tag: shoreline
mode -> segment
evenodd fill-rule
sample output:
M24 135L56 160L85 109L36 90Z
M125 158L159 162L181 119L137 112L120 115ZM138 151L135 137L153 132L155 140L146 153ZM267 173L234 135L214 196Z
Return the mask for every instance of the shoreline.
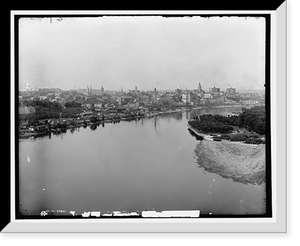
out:
M118 123L122 121L129 121L138 120L142 118L151 118L157 116L188 111L196 109L211 108L220 108L241 107L245 105L239 105L235 104L233 105L222 105L206 106L184 107L171 110L157 112L153 112L147 113L143 115L139 115L127 114L129 115L116 114L106 115L104 119L97 119L91 122L91 118L94 117L98 118L96 112L88 116L78 118L78 116L74 117L64 118L53 118L38 120L36 125L29 125L23 126L19 128L19 134L18 139L24 139L42 137L51 134L58 134L66 132L67 129L78 128L95 124L114 123ZM52 125L49 125L46 121L51 122L56 122ZM28 120L23 120L23 122L28 122ZM65 124L65 122L73 122L71 123Z
M252 145L256 145L265 144L265 142L261 140L261 143L256 143L255 141L251 141L252 136L256 134L246 134L245 132L241 133L229 133L225 134L215 133L203 133L193 127L188 123L187 125L189 130L190 129L193 133L193 134L197 135L197 136L206 140L213 141L217 141L238 142L247 145L251 144ZM246 136L247 136L247 143L246 140L230 140L230 137L238 134L242 134ZM226 138L225 138L222 136L226 136ZM242 131L241 129L240 131Z
M196 146L194 151L199 167L210 173L216 173L227 179L232 179L237 182L245 184L260 185L265 182L265 144L257 145L250 145L239 142L221 141L223 142L205 141L200 141Z
M211 141L213 141L213 138L208 134L200 133L197 129L193 128L190 124L186 124L188 125L188 129L191 129L193 132L195 134L199 137L203 137L203 139Z
M212 135L201 133L199 131L188 124L189 129L195 134L202 137L196 146L194 151L199 167L210 173L215 173L226 179L232 179L233 181L245 184L260 185L265 182L265 144L253 144L245 143L242 141L232 141L223 139L220 141L214 141Z

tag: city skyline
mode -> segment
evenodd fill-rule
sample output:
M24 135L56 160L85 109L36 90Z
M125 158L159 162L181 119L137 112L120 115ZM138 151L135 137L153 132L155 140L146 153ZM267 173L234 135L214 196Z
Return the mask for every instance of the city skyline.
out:
M224 88L233 87L239 89L264 89L265 69L265 18L246 17L224 17L204 18L200 17L184 18L165 18L157 16L131 17L118 17L114 16L97 18L63 18L59 20L47 18L37 19L21 18L19 22L20 31L19 36L19 42L20 88L24 88L28 82L32 88L52 88L57 87L63 89L86 88L86 84L96 88L102 86L108 90L119 91L122 85L124 91L134 90L136 86L145 90L167 90L179 88L196 88L200 80L203 88L216 87Z
M113 90L109 90L103 87L103 85L99 85L98 87L93 87L90 85L87 85L84 87L77 88L77 87L61 89L60 87L31 87L29 83L24 87L19 89L19 91L26 91L26 88L30 89L27 91L42 89L52 89L56 88L57 89L69 91L70 90L88 90L91 86L93 91L94 90L102 90L102 86L105 91L128 92L129 91L135 91L135 87L137 88L137 91L152 91L156 88L155 87L151 89L148 90L144 89L140 89L139 86L136 86L133 88L124 89L122 85L119 89ZM219 89L225 93L226 89L232 88L237 90L238 91L265 91L265 89L264 88L260 89L251 89L247 88L245 89L241 89L234 87L224 87L224 88L213 86L206 88L201 87L203 91L209 92L209 89L214 87L219 88L221 88ZM178 87L166 89L157 89L157 91L175 91L176 89L185 90L197 90L198 88L198 84L192 88L182 88Z

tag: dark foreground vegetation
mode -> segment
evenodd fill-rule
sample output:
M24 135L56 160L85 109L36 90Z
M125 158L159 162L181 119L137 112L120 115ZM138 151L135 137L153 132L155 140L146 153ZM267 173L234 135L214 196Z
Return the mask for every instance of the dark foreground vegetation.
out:
M226 116L207 114L194 117L193 119L189 121L189 125L193 128L199 131L199 132L212 135L214 141L220 141L223 139L233 141L241 141L245 143L258 144L265 143L265 129L266 123L265 106L257 106L249 109L243 109L239 115L232 115Z
M250 131L253 131L259 134L265 134L266 126L266 116L265 107L263 106L258 106L248 109L243 109L243 112L238 116L239 118L239 122L238 127L243 127Z
M205 115L198 116L193 119L194 120L189 121L189 124L194 128L204 133L227 133L232 132L233 128L231 125L226 123L226 122L230 117L226 117L218 115L205 114Z

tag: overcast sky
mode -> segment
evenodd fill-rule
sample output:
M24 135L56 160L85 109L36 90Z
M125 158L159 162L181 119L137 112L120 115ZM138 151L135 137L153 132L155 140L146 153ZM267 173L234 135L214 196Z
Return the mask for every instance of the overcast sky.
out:
M195 89L200 81L204 89L215 86L225 89L230 86L239 89L264 89L265 67L265 19L250 17L225 17L203 18L199 17L165 18L159 16L137 17L118 17L75 18L65 18L61 21L47 18L41 19L20 18L19 23L19 46L20 86L24 89L27 83L32 87L57 87L64 89L84 88L88 85L100 90L101 86L108 90L133 89L137 86L141 90L151 90L156 86L158 90L182 88Z

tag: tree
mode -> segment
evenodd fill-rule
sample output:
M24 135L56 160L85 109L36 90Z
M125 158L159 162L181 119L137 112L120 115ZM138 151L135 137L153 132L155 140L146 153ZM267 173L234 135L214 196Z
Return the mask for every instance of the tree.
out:
M244 127L250 130L251 131L253 130L260 134L265 134L265 127L266 123L265 116L265 108L262 106L257 106L250 109L243 109L243 111L240 115L240 120L239 125L240 127Z
M255 126L254 131L260 134L265 134L265 125L266 127L265 121L259 120L258 121Z
M65 107L67 108L76 107L81 107L81 104L75 101L69 101L65 103Z
M98 121L98 118L94 116L93 115L90 119L91 122L94 123Z

